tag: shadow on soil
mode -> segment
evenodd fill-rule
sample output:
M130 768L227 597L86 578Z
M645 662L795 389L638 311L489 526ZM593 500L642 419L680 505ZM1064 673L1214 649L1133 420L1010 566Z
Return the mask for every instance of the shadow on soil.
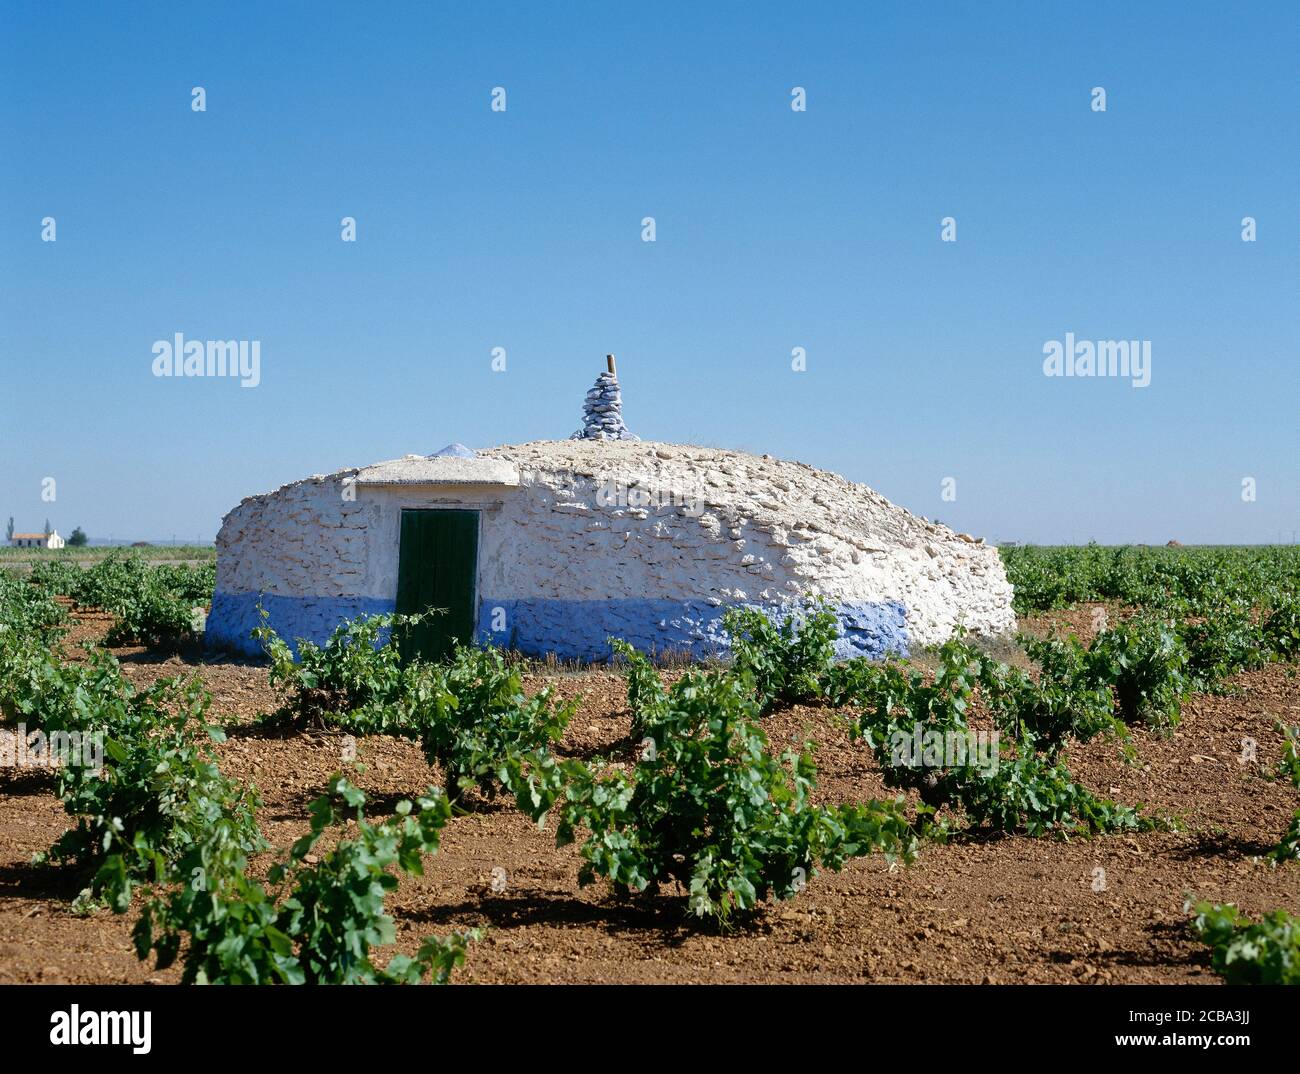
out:
M86 872L73 866L59 866L43 864L17 863L0 865L0 900L50 900L70 903L88 883Z
M1170 856L1176 860L1189 861L1219 857L1261 857L1266 855L1276 847L1276 842L1265 842L1222 833L1193 833L1194 842L1188 845L1178 846L1170 851Z
M1051 963L1067 965L1076 961L1103 967L1150 968L1195 967L1210 972L1209 951L1196 945L1185 921L1180 920L1173 922L1156 922L1147 927L1145 932L1152 942L1141 948L1127 947L1106 951L1095 951L1082 954L1070 951L1054 950L1046 953Z
M258 812L261 817L274 822L302 822L309 814L308 807L318 799L328 795L328 781L323 781L314 787L297 789L295 795L283 802L277 802L277 808L264 807ZM430 787L437 788L443 786L431 770L429 779L423 787L397 792L379 792L367 790L364 813L368 820L381 821L393 819L398 802L412 801ZM518 812L518 808L512 797L502 795L490 800L471 792L452 802L453 816L488 816Z
M0 780L0 794L10 797L35 796L53 795L57 785L56 775L53 769L47 768L9 770Z
M256 668L270 668L269 660L262 656L255 657L205 648L201 643L188 643L172 649L164 646L125 652L118 648L110 649L121 664L156 665L174 663L185 667L198 669L214 665Z
M689 927L684 915L682 900L665 897L654 901L609 899L596 902L588 902L569 895L550 896L530 894L510 896L487 895L455 903L402 911L402 919L444 928L463 927L467 921L477 920L494 929L506 930L534 925L553 927L575 927L598 926L611 935L652 932L660 936L665 947L677 947L702 930Z

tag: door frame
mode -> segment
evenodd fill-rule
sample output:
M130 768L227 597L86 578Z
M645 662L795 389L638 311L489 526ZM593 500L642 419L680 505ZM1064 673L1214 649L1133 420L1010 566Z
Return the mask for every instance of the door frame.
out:
M475 562L474 575L472 579L472 619L470 644L476 644L480 630L481 597L480 582L482 575L484 532L484 515L490 510L499 508L502 504L467 501L440 500L434 503L399 501L397 517L397 545L395 562L394 603L397 595L396 588L400 581L401 547L401 518L407 511L418 512L453 511L473 513L476 517Z

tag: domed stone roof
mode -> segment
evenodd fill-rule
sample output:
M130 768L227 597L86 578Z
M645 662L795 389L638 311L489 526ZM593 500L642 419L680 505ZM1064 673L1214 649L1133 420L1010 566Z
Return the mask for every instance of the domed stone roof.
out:
M1015 630L1011 588L995 547L914 515L868 487L807 464L729 450L647 441L555 440L503 446L478 451L479 457L514 464L524 488L544 486L569 492L569 511L588 503L596 533L603 519L656 519L674 531L673 544L705 549L708 569L695 571L696 595L725 602L785 602L811 592L841 603L897 601L906 607L907 633L912 643L932 644L946 639L958 623L973 631L994 634Z

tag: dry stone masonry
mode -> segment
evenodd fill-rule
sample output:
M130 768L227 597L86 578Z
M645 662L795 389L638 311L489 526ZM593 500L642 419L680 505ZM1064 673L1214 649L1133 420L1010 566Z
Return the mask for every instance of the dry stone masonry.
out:
M609 368L597 378L595 385L587 394L584 404L583 428L572 435L571 439L616 440L639 440L625 426L622 417L621 391L617 379L613 355L608 356Z
M1012 591L995 548L914 516L867 487L804 464L724 450L618 439L586 438L505 446L465 455L416 456L306 479L245 500L226 517L218 537L218 578L207 634L212 643L251 652L260 603L281 635L321 641L342 618L395 609L401 511L443 507L480 512L476 578L477 638L531 653L581 659L606 659L609 636L620 636L647 650L725 656L729 644L719 625L725 608L746 603L786 613L807 593L824 596L840 618L839 654L876 656L941 642L960 624L975 633L996 634L1013 630Z

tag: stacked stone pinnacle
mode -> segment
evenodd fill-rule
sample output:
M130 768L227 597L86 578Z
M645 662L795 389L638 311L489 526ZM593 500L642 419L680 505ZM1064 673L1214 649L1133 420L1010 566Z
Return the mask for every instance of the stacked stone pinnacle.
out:
M631 434L624 424L621 414L621 393L615 371L611 369L598 377L594 387L588 391L584 404L583 428L572 435L570 439L584 439L638 441L639 437Z

